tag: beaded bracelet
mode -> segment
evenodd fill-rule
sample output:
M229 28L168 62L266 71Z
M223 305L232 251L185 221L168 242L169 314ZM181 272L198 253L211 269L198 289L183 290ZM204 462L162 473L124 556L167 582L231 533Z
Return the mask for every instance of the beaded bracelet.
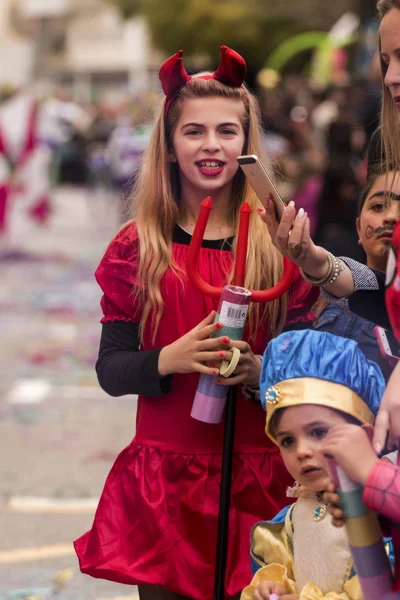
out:
M328 261L328 268L326 274L322 278L316 279L305 272L301 269L301 274L304 280L314 286L322 287L326 287L330 285L335 282L341 270L341 266L339 260L333 254L326 250Z

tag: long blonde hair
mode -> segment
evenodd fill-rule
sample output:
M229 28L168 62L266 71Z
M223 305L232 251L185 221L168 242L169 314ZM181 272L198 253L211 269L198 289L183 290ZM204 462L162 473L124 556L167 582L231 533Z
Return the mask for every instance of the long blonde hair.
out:
M398 170L400 162L400 117L389 88L385 85L384 81L387 70L387 66L380 55L380 60L382 76L382 89L381 132L382 139L381 150L381 158L382 166L386 172ZM377 9L380 21L386 16L388 12L394 8L400 10L400 0L379 0L377 4ZM381 39L379 39L379 52L381 52Z
M164 303L160 289L161 279L168 268L173 269L176 275L184 282L184 274L172 260L172 240L174 227L180 214L180 194L179 167L170 161L168 152L172 150L172 138L186 98L215 97L242 99L246 110L244 123L245 139L244 153L257 155L265 161L262 150L262 134L258 104L255 98L243 84L240 88L229 87L213 79L205 79L195 76L183 87L165 115L165 98L162 103L155 124L149 146L144 158L132 200L132 218L136 221L140 245L139 280L143 282L142 291L135 290L142 302L141 336L145 325L150 316L154 340L163 313ZM266 289L276 284L282 273L282 257L274 247L265 225L257 215L253 215L250 220L249 238L245 287L249 289ZM263 306L253 303L248 311L251 337L255 335L261 323L268 323L269 335L277 335L281 330L286 319L287 309L287 296ZM232 181L232 202L228 222L238 233L239 207L246 200L254 211L262 206L239 168ZM228 274L228 281L232 280L233 272ZM234 256L236 247L235 241L232 250Z

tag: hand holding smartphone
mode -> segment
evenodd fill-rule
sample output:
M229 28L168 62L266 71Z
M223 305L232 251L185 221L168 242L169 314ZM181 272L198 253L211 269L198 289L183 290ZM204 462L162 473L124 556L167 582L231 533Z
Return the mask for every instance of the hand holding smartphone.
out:
M246 177L264 206L267 195L270 196L274 203L277 219L280 221L286 205L283 201L275 185L262 164L256 155L245 155L237 157L237 160Z
M379 326L374 327L374 331L378 344L380 352L382 356L390 365L394 367L400 360L400 346L395 337L391 332Z

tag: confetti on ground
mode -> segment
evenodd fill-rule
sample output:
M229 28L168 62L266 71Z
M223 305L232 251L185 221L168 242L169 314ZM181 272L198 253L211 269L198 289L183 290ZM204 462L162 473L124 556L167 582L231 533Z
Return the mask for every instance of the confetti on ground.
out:
M137 594L132 594L134 595L125 596L127 595L115 596L102 596L97 599L98 600L139 600L139 595Z
M50 593L51 595L52 589L50 588L20 588L22 589L11 590L0 596L1 600L48 600Z
M72 542L89 527L108 470L106 450L116 457L119 450L130 442L133 432L135 401L128 397L118 399L118 404L100 389L94 368L98 350L101 328L100 289L94 278L94 271L109 241L119 228L116 206L107 205L107 218L99 221L97 204L86 194L84 198L74 188L55 197L54 222L34 238L20 237L20 250L0 248L1 287L0 292L0 435L3 452L0 471L0 600L94 600L105 599L138 600L135 587L128 588L112 582L90 578L80 573ZM85 457L93 457L93 461L85 462Z
M22 497L16 496L8 499L3 506L3 509L9 512L36 513L88 513L92 514L96 510L98 503L98 498L77 498L79 499L69 498L66 499L60 498Z
M59 591L66 587L70 581L74 578L75 572L76 570L73 568L68 568L60 571L54 576L53 581L55 587L55 591Z
M4 551L0 551L0 564L8 563L9 564L35 560L40 560L71 555L75 555L75 551L72 543L64 544L50 545L28 548L23 548Z

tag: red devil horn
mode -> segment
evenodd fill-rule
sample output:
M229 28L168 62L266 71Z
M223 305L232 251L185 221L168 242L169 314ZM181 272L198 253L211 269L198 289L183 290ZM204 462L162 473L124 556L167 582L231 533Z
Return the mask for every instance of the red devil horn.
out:
M245 60L238 53L226 46L221 46L221 59L219 67L214 73L213 78L227 85L235 87L240 87L245 78L247 69Z
M167 98L172 98L180 88L182 88L191 78L186 71L182 61L183 51L179 50L178 52L166 60L159 69L159 78L161 82L162 88Z

